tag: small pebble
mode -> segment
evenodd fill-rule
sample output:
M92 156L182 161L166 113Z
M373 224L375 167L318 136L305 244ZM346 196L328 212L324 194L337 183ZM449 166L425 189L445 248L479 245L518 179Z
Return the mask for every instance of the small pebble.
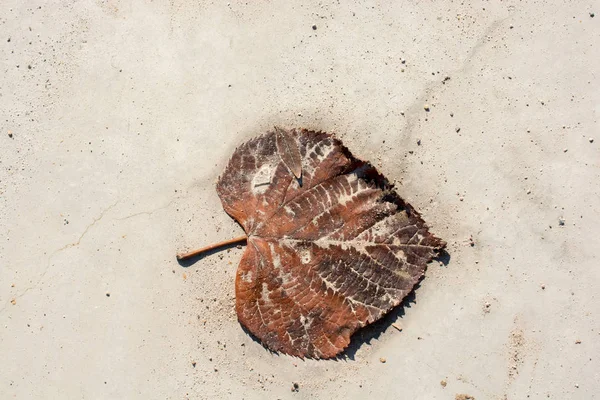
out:
M461 129L460 127L456 127L455 129L456 133L459 133Z
M191 361L193 362L191 363L194 368L196 367L196 362L195 361Z
M559 222L558 220L559 226L563 226L565 225L565 221L564 218L559 218Z
M563 152L565 153L569 150L566 148L562 150L564 151Z
M14 297L11 301L12 306L13 305L16 305L16 300Z
M541 287L542 290L545 290L546 287L545 284L542 284Z
M106 292L106 297L110 297L110 293L108 292Z
M447 384L446 380L442 380L441 379L440 384L442 387L446 387L447 385Z
M589 140L590 143L593 143L594 141L594 139L590 137Z
M295 382L293 382L291 390L293 392L298 392L299 390L299 384Z
M581 339L580 341L579 339L575 341L575 344L581 344Z
M8 137L11 138L13 138L13 133L9 131L8 133Z
M386 363L386 359L382 357L383 358L381 358L378 360L382 363Z
M419 145L420 147L421 143L421 139L417 139L417 145Z
M312 25L312 29L315 30L317 30L317 26L316 25Z
M527 190L526 194L527 192L527 194L531 194L531 190Z
M594 12L590 12L589 15L592 19L593 18L595 17L595 13ZM9 40L10 42L10 39Z
M430 110L430 108L429 104L425 104L424 106L424 110L427 112L431 111Z

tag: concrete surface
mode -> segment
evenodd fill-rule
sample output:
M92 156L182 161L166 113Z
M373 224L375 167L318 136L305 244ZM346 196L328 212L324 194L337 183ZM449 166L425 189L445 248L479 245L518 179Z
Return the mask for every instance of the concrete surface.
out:
M0 109L2 113L0 139L0 397L26 399L224 399L364 399L456 399L462 394L480 399L593 399L600 390L600 272L597 253L600 248L600 89L600 15L599 1L488 1L224 2L136 0L80 1L3 0L0 4ZM345 360L306 361L269 353L242 330L233 311L233 276L243 250L234 248L183 267L174 260L177 251L240 235L242 230L223 212L213 185L236 145L276 124L334 131L358 157L373 161L423 215L435 233L449 242L449 264L432 264L412 301L380 324L358 334Z

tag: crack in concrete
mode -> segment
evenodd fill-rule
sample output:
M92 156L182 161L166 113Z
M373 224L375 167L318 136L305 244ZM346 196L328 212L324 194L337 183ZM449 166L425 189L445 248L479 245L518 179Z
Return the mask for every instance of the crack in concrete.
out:
M178 197L174 197L176 198L171 199L168 203L163 206L153 209L149 211L143 211L132 214L124 217L118 218L114 219L120 221L126 220L141 215L151 215L158 211L168 208L177 200L180 198Z
M87 226L76 242L70 243L62 247L55 252L58 252L64 250L70 247L73 247L79 245L81 241L87 233L91 227L92 227L99 221L103 218L105 214L117 205L121 200L117 200L114 204L111 205L101 212L100 216L94 219L92 223Z
M69 243L55 250L48 256L45 268L39 279L38 279L36 283L30 286L25 289L11 300L15 300L21 298L31 290L39 286L43 281L50 267L51 261L54 256L60 252L72 247L78 246L91 228L103 218L105 214L117 205L121 200L117 200L116 202L109 206L101 212L99 216L92 221L89 225L87 225L83 232L75 242ZM5 306L0 309L0 315L8 306L8 302Z

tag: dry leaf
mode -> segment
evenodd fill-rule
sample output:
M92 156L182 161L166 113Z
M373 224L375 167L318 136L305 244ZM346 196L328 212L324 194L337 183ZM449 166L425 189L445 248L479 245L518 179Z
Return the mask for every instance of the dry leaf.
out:
M239 321L269 349L301 357L333 358L349 344L351 335L358 329L377 320L401 302L423 275L427 264L446 243L432 235L418 213L395 193L385 179L370 165L353 157L340 141L327 133L293 129L291 135L297 139L301 157L303 185L291 175L278 150L276 132L270 132L247 142L236 149L217 185L217 190L226 211L241 224L248 237L248 244L237 271L236 282L236 309Z

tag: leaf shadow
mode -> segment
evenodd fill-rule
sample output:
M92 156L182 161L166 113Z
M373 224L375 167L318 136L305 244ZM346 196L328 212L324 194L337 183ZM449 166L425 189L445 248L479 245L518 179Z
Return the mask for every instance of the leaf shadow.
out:
M448 253L446 249L441 249L438 256L433 259L433 261L438 261L442 266L447 267L451 259L451 255Z

